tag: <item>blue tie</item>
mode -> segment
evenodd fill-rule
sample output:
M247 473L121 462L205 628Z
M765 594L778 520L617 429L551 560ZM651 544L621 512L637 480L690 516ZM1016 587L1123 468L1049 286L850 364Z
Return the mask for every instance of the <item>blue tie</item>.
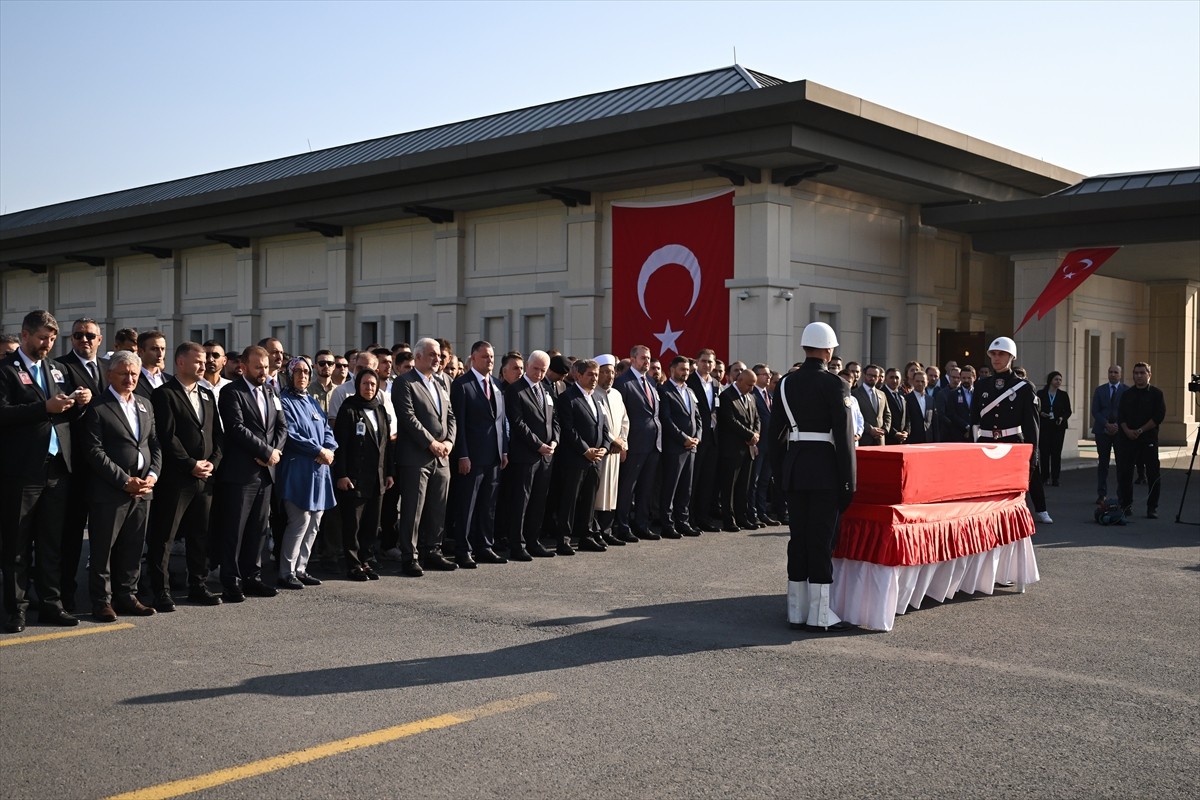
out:
M30 365L35 379L39 385L43 388L46 393L47 398L51 398L48 382L42 372L41 362ZM49 455L52 457L59 453L59 441L52 421L51 420L49 450Z

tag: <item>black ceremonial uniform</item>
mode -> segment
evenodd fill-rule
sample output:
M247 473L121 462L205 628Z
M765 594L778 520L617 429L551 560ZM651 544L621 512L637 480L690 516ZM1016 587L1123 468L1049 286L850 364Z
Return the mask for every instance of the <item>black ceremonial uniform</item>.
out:
M971 413L971 422L975 429L974 441L981 442L1025 443L1033 445L1034 459L1037 454L1039 426L1034 387L1026 380L1016 378L1010 370L977 380L974 384Z
M786 498L791 536L788 547L788 581L832 584L832 553L836 545L838 514L850 505L856 486L856 467L853 418L850 408L849 386L835 374L828 372L820 358L807 358L801 368L784 377L777 389L768 434L772 470Z

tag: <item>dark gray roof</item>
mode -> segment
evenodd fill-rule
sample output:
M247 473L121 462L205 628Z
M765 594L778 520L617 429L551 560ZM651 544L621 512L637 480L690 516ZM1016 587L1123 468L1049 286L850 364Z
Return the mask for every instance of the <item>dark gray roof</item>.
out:
M6 231L108 211L139 206L348 167L398 157L691 102L780 85L788 82L736 66L598 93L489 116L283 158L8 214L0 217L0 229Z
M1200 167L1094 176L1055 193L1051 196L1081 195L1137 189L1187 185L1200 183Z

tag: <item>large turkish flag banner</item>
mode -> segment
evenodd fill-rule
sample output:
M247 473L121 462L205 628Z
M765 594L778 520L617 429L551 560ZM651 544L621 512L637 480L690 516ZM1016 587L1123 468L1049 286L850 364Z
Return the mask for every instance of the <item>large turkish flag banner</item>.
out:
M674 203L613 203L613 353L619 358L627 356L634 345L645 345L666 365L677 355L695 357L701 349L712 348L720 359L728 360L729 320L729 295L724 283L733 277L734 241L733 191L725 191L717 195Z

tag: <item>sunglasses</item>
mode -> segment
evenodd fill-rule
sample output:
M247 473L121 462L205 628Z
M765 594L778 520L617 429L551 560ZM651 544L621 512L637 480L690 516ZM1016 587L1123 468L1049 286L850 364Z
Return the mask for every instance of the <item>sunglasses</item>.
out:
M337 362L336 364L335 362L335 367L342 369L346 369L349 365L348 362Z
M71 335L75 340L80 341L85 340L92 341L99 338L99 334L87 332L76 332Z
M335 366L335 361L326 361L318 360L315 364L319 367L330 367Z

